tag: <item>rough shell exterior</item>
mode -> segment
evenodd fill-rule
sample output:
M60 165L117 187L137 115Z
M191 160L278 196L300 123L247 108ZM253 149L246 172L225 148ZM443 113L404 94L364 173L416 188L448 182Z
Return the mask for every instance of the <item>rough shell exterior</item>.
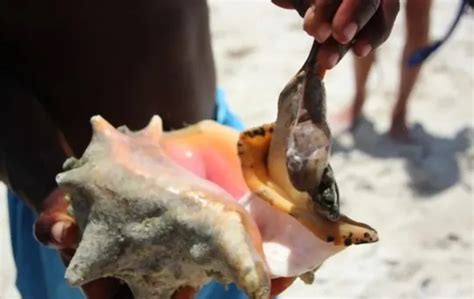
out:
M161 120L156 116L144 131L132 132L125 128L117 130L100 117L95 117L91 120L94 132L92 141L81 159L70 159L65 164L65 172L58 175L57 181L69 194L73 213L82 232L82 240L66 272L66 278L73 285L78 286L100 277L114 277L122 279L128 284L136 298L171 298L176 289L182 286L198 287L212 279L225 283L234 282L252 298L268 298L270 286L269 278L262 251L261 242L252 232L258 231L253 221L231 197L218 187L193 175L166 157L158 144L162 133Z

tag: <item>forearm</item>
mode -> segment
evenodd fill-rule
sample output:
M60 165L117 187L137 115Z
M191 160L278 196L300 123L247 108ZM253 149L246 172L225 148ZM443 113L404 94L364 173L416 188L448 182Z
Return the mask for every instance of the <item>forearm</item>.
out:
M6 12L0 13L0 30L0 40L3 30L7 40L16 50L11 54L14 68L19 72L35 87L35 91L48 114L64 135L76 155L80 156L90 141L90 117L99 114L116 126L125 125L134 130L143 128L154 114L161 115L165 129L173 129L214 117L215 75L208 19L208 9L205 0L183 0L165 1L143 0L134 1L132 5L124 2L108 0L102 1L91 11L92 1L78 1L66 0L57 5L56 1L45 0L41 10L35 9L35 1L7 7ZM35 13L33 18L24 12Z
M3 128L0 132L0 179L4 181L8 187L37 212L41 212L43 200L56 188L55 178L56 174L61 171L62 164L66 157L60 141L59 134L55 127L41 106L29 92L14 79L10 76L0 74L0 128Z
M207 6L205 1L163 1L141 0L135 3L133 9L121 2L106 0L92 14L88 2L66 1L64 5L41 5L45 9L35 10L33 1L22 6L8 6L4 12L0 12L0 28L0 65L6 60L12 70L22 75L33 87L37 99L0 79L0 124L5 131L0 131L0 172L11 188L38 210L42 200L55 186L54 177L61 169L65 156L58 140L58 129L62 132L76 155L80 157L90 140L90 117L99 114L116 126L125 125L132 129L142 129L154 114L162 116L165 129L172 129L214 117L215 72L211 48ZM2 49L2 37L10 47ZM35 13L32 18L27 12ZM55 1L45 1L51 4Z

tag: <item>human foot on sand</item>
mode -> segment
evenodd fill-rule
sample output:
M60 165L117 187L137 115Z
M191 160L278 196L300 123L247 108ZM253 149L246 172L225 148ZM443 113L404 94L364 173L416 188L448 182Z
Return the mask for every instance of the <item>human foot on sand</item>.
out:
M410 130L405 123L404 123L393 121L391 127L389 131L389 135L394 141L405 144L411 144L415 141L410 131Z
M407 125L406 116L406 107L397 103L392 113L392 123L389 132L389 136L394 140L401 143L408 144L414 143L414 137L410 134L410 130Z

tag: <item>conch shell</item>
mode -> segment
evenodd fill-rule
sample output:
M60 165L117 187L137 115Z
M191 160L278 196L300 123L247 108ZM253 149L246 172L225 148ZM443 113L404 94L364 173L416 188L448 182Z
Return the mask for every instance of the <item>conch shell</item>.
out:
M203 285L213 280L226 284L235 283L251 298L270 298L279 282L285 288L297 277L314 271L331 256L345 248L339 236L350 229L364 230L374 236L369 228L347 221L336 224L321 219L308 225L289 209L290 213L269 204L265 194L254 188L244 163L252 160L259 153L250 148L245 158L241 148L237 151L239 132L212 121L204 121L180 130L163 133L160 118L156 115L145 129L133 133L124 126L116 129L100 116L94 116L91 121L93 128L93 139L81 159L68 159L64 165L65 171L57 176L58 184L67 192L71 203L71 211L80 228L82 239L66 271L66 279L75 287L103 277L116 277L128 284L135 298L171 298L181 287L190 287L197 290ZM283 189L269 180L263 186L269 186L287 197ZM254 168L267 176L267 168ZM333 233L334 240L328 238L327 232ZM268 143L258 143L266 147Z
M82 240L66 271L66 278L72 286L78 286L102 277L116 277L126 282L137 299L164 298L169 299L177 289L184 286L197 288L213 279L225 284L234 282L252 298L268 299L270 291L270 279L265 261L259 232L254 220L230 195L217 186L199 178L170 159L160 145L161 131L161 119L155 116L146 129L138 132L131 132L125 128L117 130L99 116L92 118L94 132L92 140L81 159L77 160L73 158L66 161L64 167L67 171L57 176L57 183L68 192L74 216L82 232Z

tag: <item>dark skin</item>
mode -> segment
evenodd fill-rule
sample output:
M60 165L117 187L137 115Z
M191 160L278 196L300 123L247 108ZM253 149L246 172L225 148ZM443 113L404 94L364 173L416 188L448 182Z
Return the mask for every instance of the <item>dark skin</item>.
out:
M384 42L388 38L399 10L400 4L398 0L282 0L271 0L276 4L285 8L293 8L295 3L305 7L304 22L304 30L322 44L317 55L317 62L325 69L331 69L338 64L345 54L344 48L350 47L356 56L361 57L365 57Z
M100 5L95 1L49 1L44 1L54 8L35 13L34 19L14 8L13 13L7 12L6 26L2 26L7 43L11 43L14 56L9 58L22 81L30 87L53 120L62 130L74 152L81 153L89 141L90 132L77 124L87 123L90 116L99 113L114 123L127 123L133 128L141 128L154 113L159 113L168 128L180 128L185 123L193 123L204 118L213 118L213 98L215 87L214 63L211 50L206 1L159 1L137 0L131 8L128 3L120 7L120 1L100 0ZM178 104L181 109L174 109ZM180 17L186 21L179 22Z
M125 124L132 129L141 129L155 113L162 117L165 129L177 129L204 119L213 119L214 113L215 74L211 45L207 4L205 0L137 0L132 3L118 1L0 0L0 124L3 130L0 136L0 178L34 210L41 215L34 229L38 240L58 249L67 264L78 241L76 224L65 212L66 204L62 192L56 188L55 175L60 172L63 161L70 155L80 156L92 137L89 122L91 116L99 114L116 126ZM387 38L399 7L386 5L397 1L377 1L377 6L354 5L355 0L348 0L333 6L324 6L320 0L305 1L305 6L315 5L315 9L306 14L304 30L325 44L327 49L318 59L321 65L331 68L341 59L340 54L335 63L329 59L339 52L335 44L347 44L349 40L338 28L356 20L361 37L359 44L354 44L354 51L362 56L364 42L374 49ZM106 279L89 284L84 288L89 298L131 298L126 286L119 287L116 280ZM334 18L329 36L325 31L324 37L317 29ZM273 283L276 292L283 291L292 279ZM274 4L292 9L292 0L274 0ZM367 25L373 22L384 25L371 31ZM187 298L191 290L184 290L177 295ZM311 16L311 12L316 11L325 18Z

